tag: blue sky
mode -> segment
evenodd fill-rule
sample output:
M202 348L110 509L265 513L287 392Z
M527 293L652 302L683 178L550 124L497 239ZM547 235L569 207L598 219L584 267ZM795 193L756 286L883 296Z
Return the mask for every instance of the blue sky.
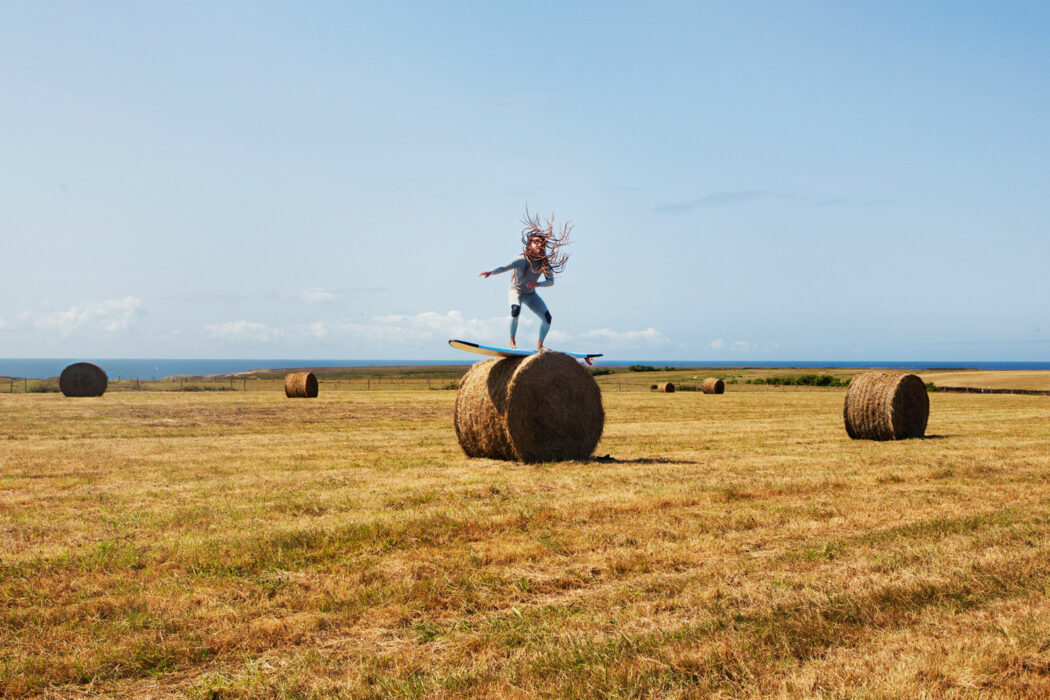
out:
M506 341L508 276L479 279L476 273L504 264L520 252L519 221L525 206L575 223L571 262L553 288L541 290L555 319L547 345L639 360L1045 360L1050 353L1047 265L1050 260L1050 6L1044 3L886 2L437 3L0 2L0 357L223 357L429 359L455 357L447 338ZM518 342L533 343L537 325L525 311Z

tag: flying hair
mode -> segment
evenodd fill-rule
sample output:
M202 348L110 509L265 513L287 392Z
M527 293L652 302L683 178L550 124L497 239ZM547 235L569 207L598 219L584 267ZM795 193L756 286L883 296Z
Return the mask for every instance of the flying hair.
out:
M554 212L544 223L539 214L530 214L526 205L525 215L522 220L524 227L522 231L522 243L525 248L523 255L529 262L534 272L541 272L551 275L562 273L570 255L560 252L561 247L571 244L570 235L573 229L573 222L566 222L558 235L554 235ZM529 241L534 238L541 238L544 242L542 254L534 255L529 251Z

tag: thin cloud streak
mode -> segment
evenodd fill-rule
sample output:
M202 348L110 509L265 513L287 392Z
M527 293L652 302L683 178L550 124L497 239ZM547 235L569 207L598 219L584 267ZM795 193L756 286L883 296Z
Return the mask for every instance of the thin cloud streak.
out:
M225 342L230 341L242 341L247 340L265 342L271 342L282 338L286 334L283 330L271 327L261 323L244 320L239 320L224 323L206 324L202 326L204 333L213 339Z
M896 200L888 199L871 199L857 200L843 197L822 195L818 196L801 195L765 190L740 190L714 193L683 201L669 203L657 206L652 209L653 213L667 215L677 215L689 213L698 209L725 206L767 199L776 199L793 200L819 207L852 206L876 207L891 204Z
M347 301L370 294L381 293L389 291L387 287L367 287L332 289L313 287L264 292L256 295L242 294L201 294L175 295L159 297L159 301L182 303L204 303L202 304L257 302L262 301L276 301L315 304L332 303Z
M706 195L689 200L664 204L653 208L653 213L662 214L685 214L697 209L729 205L749 201L753 201L782 195L766 190L743 190L715 193Z

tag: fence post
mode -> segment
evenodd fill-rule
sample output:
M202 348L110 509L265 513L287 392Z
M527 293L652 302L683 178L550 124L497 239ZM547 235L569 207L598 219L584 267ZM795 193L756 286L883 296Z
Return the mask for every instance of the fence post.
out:
M24 393L27 393L27 378L24 378Z
M243 390L246 391L246 378L244 378L243 381Z

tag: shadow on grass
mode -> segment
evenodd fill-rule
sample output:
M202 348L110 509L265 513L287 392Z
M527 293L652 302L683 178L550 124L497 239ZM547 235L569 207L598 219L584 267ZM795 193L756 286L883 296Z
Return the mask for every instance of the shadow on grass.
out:
M585 461L590 462L617 464L636 464L640 465L655 464L698 464L702 463L694 460L673 459L660 457L629 459L622 459L613 457L609 454L602 456L596 456Z

